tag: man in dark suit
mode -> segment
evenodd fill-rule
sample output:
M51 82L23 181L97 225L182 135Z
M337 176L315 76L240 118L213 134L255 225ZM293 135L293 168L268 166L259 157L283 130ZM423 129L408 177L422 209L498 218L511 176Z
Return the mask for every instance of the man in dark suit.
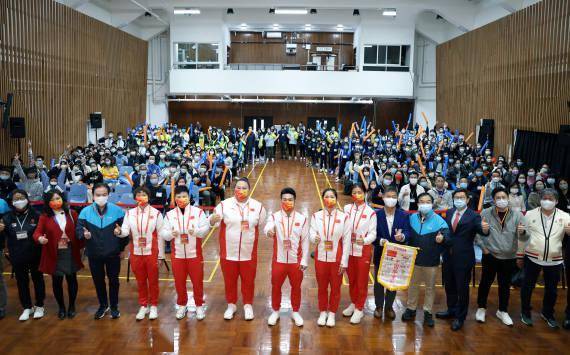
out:
M377 281L377 277L379 266L384 244L388 242L402 244L406 244L406 237L410 235L409 217L407 213L397 206L397 189L392 186L388 186L383 194L384 202L384 208L376 211L377 217L377 237L373 243L374 247L374 263L375 267L374 280L374 291L376 307L373 315L377 318L382 318L383 309L385 309L386 317L392 320L395 319L395 313L393 309L393 303L396 295L396 291L385 290L383 286Z
M454 332L461 329L465 320L468 311L469 297L469 287L471 276L471 272L475 264L474 241L477 234L487 236L489 232L489 225L486 221L482 221L480 215L467 207L469 202L469 191L465 189L457 189L452 194L454 207L446 212L446 221L449 227L450 246L443 254L442 277L444 282L447 301L447 311L436 313L436 317L442 319L454 319L451 328Z

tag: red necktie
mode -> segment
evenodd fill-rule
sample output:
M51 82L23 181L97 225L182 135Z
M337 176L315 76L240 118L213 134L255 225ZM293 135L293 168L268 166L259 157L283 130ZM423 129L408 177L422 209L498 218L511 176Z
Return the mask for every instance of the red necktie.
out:
M460 213L458 212L456 212L455 217L452 224L453 231L455 232L456 229L460 218Z

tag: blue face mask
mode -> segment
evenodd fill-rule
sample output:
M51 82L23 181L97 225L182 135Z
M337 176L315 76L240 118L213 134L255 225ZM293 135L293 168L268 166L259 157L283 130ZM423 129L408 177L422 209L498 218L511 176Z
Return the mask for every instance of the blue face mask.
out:
M476 170L475 175L479 177L483 175L483 172L479 171L477 171Z
M465 189L469 186L468 185L466 182L462 182L459 184L460 188Z
M460 210L465 208L466 206L466 201L461 199L454 199L454 201L453 202L455 207Z
M420 204L419 203L418 208L421 214L425 215L432 211L432 204Z

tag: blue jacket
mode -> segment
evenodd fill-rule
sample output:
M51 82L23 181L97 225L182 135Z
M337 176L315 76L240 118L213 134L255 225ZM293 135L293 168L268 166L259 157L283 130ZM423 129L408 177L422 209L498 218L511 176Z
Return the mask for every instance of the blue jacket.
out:
M91 233L91 238L86 240L86 249L90 258L103 258L117 256L122 252L129 241L129 238L120 238L114 235L114 230L117 224L121 226L125 214L120 207L112 203L107 203L102 216L99 214L97 205L93 204L84 208L79 215L78 222L76 228L76 236L79 240L84 239L84 227Z
M440 256L444 251L446 246L449 242L449 230L447 224L443 218L432 211L428 214L426 219L422 222L420 218L420 213L415 213L410 216L411 235L408 239L408 245L419 248L415 263L417 266L431 267L440 265ZM444 241L438 244L435 239L439 231L444 237Z
M410 236L411 232L408 213L397 207L394 213L394 221L391 229L389 232L386 217L385 209L376 209L377 221L377 237L373 243L374 247L374 264L378 266L383 249L380 245L380 240L385 239L392 243L406 244ZM397 229L401 229L406 239L402 242L397 242L394 238L396 228Z
M477 233L487 237L488 234L483 233L481 226L481 216L471 209L468 208L461 217L454 232L452 226L454 215L457 209L453 208L446 212L446 220L449 230L450 243L443 255L443 261L452 263L456 267L463 267L471 269L475 263L474 242Z

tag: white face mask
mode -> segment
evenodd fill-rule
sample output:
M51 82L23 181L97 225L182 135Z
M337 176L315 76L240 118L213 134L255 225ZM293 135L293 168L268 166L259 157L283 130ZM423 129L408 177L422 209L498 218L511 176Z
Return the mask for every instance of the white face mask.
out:
M548 211L553 210L556 204L554 201L548 200L541 200L541 207L546 210Z
M16 208L21 210L25 208L28 204L28 200L16 200L18 201L13 201L13 206Z
M417 184L418 180L417 178L410 178L409 180L410 184L415 185Z
M495 203L498 208L506 208L508 205L509 201L506 199L497 199Z
M102 207L106 205L108 200L108 196L98 196L94 197L94 202L100 207Z
M384 198L383 200L386 207L392 207L396 206L397 202L397 199L393 198Z

